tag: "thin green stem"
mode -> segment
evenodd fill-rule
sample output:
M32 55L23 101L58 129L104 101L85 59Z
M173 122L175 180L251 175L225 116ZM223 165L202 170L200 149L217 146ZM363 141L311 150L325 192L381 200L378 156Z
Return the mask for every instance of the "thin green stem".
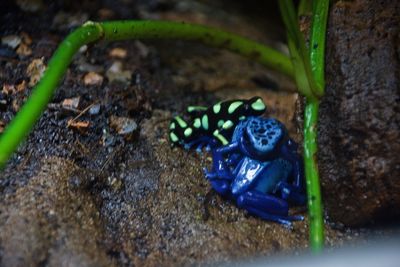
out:
M298 16L306 15L307 14L311 14L312 10L312 5L313 1L311 0L300 0L298 6L298 13L297 11Z
M73 56L81 46L102 39L110 41L133 39L179 39L200 42L210 46L226 49L249 58L265 66L285 74L290 77L293 77L293 67L289 58L283 54L273 49L243 37L217 29L209 27L185 23L158 21L116 21L114 22L103 22L101 23L89 22L72 32L60 45L49 62L47 69L42 79L33 90L31 96L12 121L7 127L4 132L0 137L0 169L4 167L9 158L32 128L51 99L58 84L62 78Z
M306 47L303 35L300 31L298 20L292 0L279 0L279 5L283 20L287 30L288 47L290 52L291 58L295 71L295 77L298 88L300 92L310 100L317 100L321 95L314 80L310 63L308 56L309 55L307 47Z
M109 22L99 23L104 30L104 39L113 41L117 40L138 39L178 39L199 42L214 47L225 49L251 59L267 67L278 71L285 74L290 77L293 77L293 67L289 58L282 53L259 43L232 33L206 26L190 24L182 22L148 21L115 21Z

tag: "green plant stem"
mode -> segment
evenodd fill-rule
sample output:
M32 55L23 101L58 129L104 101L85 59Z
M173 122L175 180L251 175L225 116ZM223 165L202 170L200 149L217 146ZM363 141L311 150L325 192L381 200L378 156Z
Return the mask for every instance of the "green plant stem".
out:
M298 16L306 15L307 14L311 14L312 10L312 6L313 0L300 0L298 6L298 13L297 11Z
M293 67L289 58L282 53L259 43L232 33L206 26L190 24L182 22L148 21L117 21L113 22L108 22L100 23L104 30L104 40L112 40L143 39L178 39L199 42L214 47L225 49L251 59L267 67L278 71L290 77L293 77Z
M298 20L292 0L279 0L279 5L283 20L287 30L288 47L290 52L291 58L295 71L295 78L299 91L310 100L317 100L322 95L318 89L314 79L309 59L309 55L308 50L305 43L303 35L300 31Z
M319 176L317 161L317 127L318 117L319 101L307 101L304 116L304 135L303 154L305 169L309 218L310 242L312 250L316 252L322 250L324 243L324 229L322 205Z
M307 181L308 195L308 202L310 218L310 241L313 251L317 252L321 251L324 245L324 239L323 216L321 195L319 174L317 162L317 130L319 102L311 101L308 100L305 108L304 121L304 148L305 170L306 176L309 177ZM310 41L310 61L314 79L317 85L319 94L323 95L325 91L325 79L324 75L325 65L325 45L327 21L329 6L329 0L313 0L313 10Z
M283 54L273 49L243 37L217 29L209 27L185 23L158 21L117 21L113 22L104 22L100 23L88 22L68 35L65 40L61 43L48 64L47 70L41 80L33 90L32 94L25 104L7 127L4 132L0 137L0 170L4 167L9 158L32 128L51 99L58 84L66 71L73 56L78 50L83 45L103 39L109 41L133 39L179 39L200 42L207 45L219 48L223 48L244 56L260 63L265 66L285 74L290 77L293 77L293 69L292 64L289 58Z
M325 79L324 75L325 57L325 43L327 22L329 6L329 0L313 0L313 11L311 31L310 42L310 57L312 72L320 94L323 95L325 90Z
M319 99L324 93L324 63L326 23L329 5L329 0L314 0L312 7L312 21L310 41L310 53L305 44L304 38L300 31L294 7L292 0L280 0L279 3L283 19L287 29L288 43L295 71L296 82L298 87L305 87L298 90L306 96L307 101L304 116L304 135L303 154L304 160L307 192L310 227L310 244L313 251L318 252L323 249L324 241L324 227L319 175L317 161L317 131ZM302 0L300 4L299 14L307 12L310 8L310 1Z

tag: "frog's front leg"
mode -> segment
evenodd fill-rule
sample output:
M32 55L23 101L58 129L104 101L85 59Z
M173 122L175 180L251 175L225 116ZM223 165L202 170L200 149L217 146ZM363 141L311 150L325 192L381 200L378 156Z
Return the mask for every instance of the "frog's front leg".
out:
M214 147L212 146L216 146L217 143L215 139L211 137L207 136L201 136L203 137L199 137L189 142L184 143L184 145L183 145L186 150L188 150L194 147L196 147L196 151L199 153L201 153L203 147L207 146Z
M287 202L279 198L275 197L271 195L265 194L255 190L245 192L237 197L237 206L246 210L251 214L259 217L265 220L277 222L283 224L287 226L291 226L291 221L303 220L303 216L289 216L288 213L289 208Z
M213 160L212 167L211 171L204 170L205 172L206 178L211 179L226 179L231 180L233 179L233 175L225 159L225 155L228 154L234 153L238 151L238 143L236 142L212 150L212 158Z

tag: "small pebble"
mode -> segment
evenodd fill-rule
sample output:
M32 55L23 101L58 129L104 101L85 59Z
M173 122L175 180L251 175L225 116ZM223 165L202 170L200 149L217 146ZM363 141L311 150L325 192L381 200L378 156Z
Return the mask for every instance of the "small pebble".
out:
M94 72L99 73L104 72L104 70L103 66L90 64L91 63L86 62L87 59L84 57L78 57L78 59L76 60L78 67L77 67L79 71L84 72Z
M103 129L103 134L101 140L102 145L107 147L108 146L112 146L115 142L115 137L109 133L108 132L106 129Z
M22 40L21 37L20 37L16 35L9 35L7 36L3 36L1 40L2 44L6 45L12 48L12 49L16 49L20 44Z
M88 72L84 77L84 84L87 85L101 85L103 81L103 76L95 72Z
M68 109L77 109L79 105L80 101L80 97L76 97L72 98L64 99L62 103L62 107Z
M112 64L112 66L107 70L106 75L107 77L110 82L117 81L124 83L128 83L131 80L132 72L128 70L123 70L123 67L122 62L118 61L117 61Z
M112 57L123 59L124 58L127 56L127 52L126 49L120 48L114 48L110 51L109 55Z
M137 129L137 125L135 121L132 119L124 117L111 116L110 119L110 126L117 131L118 134L123 135L127 135L132 133Z
M100 104L96 104L92 106L89 110L89 114L92 115L97 115L100 111Z

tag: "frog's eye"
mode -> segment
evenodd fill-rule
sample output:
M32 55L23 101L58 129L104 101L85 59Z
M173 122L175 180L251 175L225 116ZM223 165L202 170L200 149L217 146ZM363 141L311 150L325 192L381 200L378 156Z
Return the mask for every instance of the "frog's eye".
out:
M252 101L251 106L252 110L257 111L265 111L266 107L262 99L263 98L258 97L254 99L256 101Z

